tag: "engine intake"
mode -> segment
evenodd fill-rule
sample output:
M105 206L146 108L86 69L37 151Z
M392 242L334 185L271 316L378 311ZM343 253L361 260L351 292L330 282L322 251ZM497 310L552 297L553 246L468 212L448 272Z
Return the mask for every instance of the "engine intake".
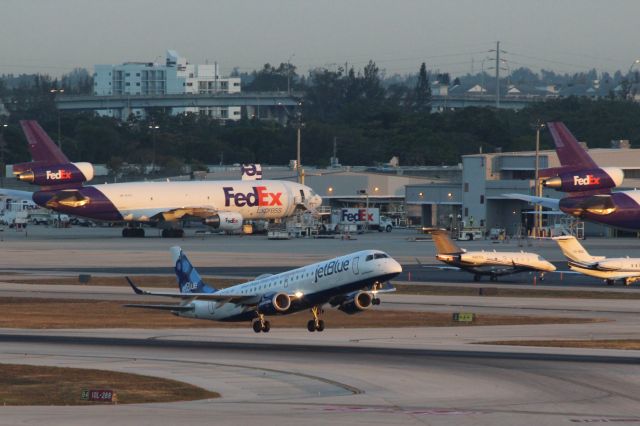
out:
M213 228L228 232L238 231L242 228L243 222L243 218L241 214L234 212L221 212L217 214L206 218L204 221L205 224Z
M291 299L288 294L281 292L275 294L270 296L266 296L258 305L258 309L260 313L268 315L287 312L291 306Z
M340 310L348 314L354 314L365 310L371 307L372 303L373 296L368 292L360 291L350 296L337 308Z

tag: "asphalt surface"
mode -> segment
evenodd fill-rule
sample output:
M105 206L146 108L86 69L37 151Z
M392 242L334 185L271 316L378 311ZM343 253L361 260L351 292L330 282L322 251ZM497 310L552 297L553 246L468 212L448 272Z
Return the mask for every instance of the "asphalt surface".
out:
M637 326L640 316L637 300L385 295L381 309L597 318L599 322L542 325L341 329L339 324L330 324L322 334L275 326L270 333L256 335L249 329L200 329L0 330L0 362L66 366L133 372L180 380L222 393L221 399L163 404L75 407L1 407L0 425L31 424L94 425L123 424L140 425L209 424L234 425L256 423L263 425L339 424L351 425L398 424L511 425L589 423L640 423L640 351L493 346L485 343L496 340L543 339L639 339ZM0 232L0 271L6 271L0 282L0 295L119 299L133 297L127 287L28 285L11 283L11 277L20 272L43 278L54 275L97 274L172 274L168 247L180 244L202 274L241 277L277 272L362 249L377 248L386 251L406 267L398 280L423 285L503 286L533 288L607 289L597 280L572 275L548 274L546 280L533 286L533 274L518 274L493 282L474 283L470 274L421 268L416 259L435 266L433 242L417 240L413 231L358 235L355 239L269 241L265 237L193 236L174 241L156 237L122 240L119 229L57 229L30 226L27 233ZM533 251L562 266L563 257L553 241L507 242L476 241L460 244L470 250ZM592 255L640 256L640 240L586 240L585 245ZM636 293L637 287L617 287L613 291Z

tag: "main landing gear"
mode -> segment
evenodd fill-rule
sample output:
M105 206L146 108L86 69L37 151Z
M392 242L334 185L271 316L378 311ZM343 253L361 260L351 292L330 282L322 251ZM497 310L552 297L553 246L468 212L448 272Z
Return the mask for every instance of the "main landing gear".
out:
M267 319L266 321L263 314L257 313L258 317L256 320L254 320L252 325L254 332L258 333L263 332L268 333L270 330L270 323Z
M125 227L122 231L122 236L126 238L142 238L145 236L145 232L143 228L139 227Z
M314 306L311 310L312 315L313 314L314 318L308 322L307 327L309 332L313 332L315 331L322 332L325 328L325 324L323 320L319 319L319 315L322 311L320 306Z
M162 237L165 238L182 238L184 235L184 230L182 229L174 229L171 228L167 229L163 229L162 232Z

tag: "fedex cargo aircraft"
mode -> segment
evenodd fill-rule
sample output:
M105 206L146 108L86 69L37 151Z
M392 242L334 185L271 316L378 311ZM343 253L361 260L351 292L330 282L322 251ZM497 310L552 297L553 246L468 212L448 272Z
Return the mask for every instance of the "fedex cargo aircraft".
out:
M640 230L640 190L632 190L612 192L612 188L620 186L624 177L623 171L619 168L612 167L600 168L562 122L551 122L547 124L555 144L561 167L541 170L540 175L543 179L542 185L567 193L565 197L559 200L545 197L538 197L519 194L503 194L510 198L523 200L562 212L589 221L630 230Z
M90 181L93 177L93 167L90 163L69 161L39 125L34 121L21 121L22 126L28 141L33 162L14 165L14 173L18 179L42 187L33 196L33 200L39 205L59 212L102 221L127 222L131 224L154 222L163 228L163 237L181 237L184 231L178 227L181 220L199 220L215 229L229 231L240 230L244 220L278 219L290 216L300 209L314 211L323 201L311 188L294 182L266 180L260 180L256 168L243 167L243 170L252 170L251 180L216 181L146 182L120 183L83 186L84 182ZM123 237L144 237L144 230L138 227L129 226L123 230Z

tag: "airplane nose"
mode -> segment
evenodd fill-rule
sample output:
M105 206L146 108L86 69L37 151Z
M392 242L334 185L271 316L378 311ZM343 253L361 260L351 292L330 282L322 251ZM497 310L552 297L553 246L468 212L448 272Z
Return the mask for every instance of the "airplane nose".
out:
M402 266L395 260L394 259L390 266L391 272L394 273L398 273L398 274L402 272Z
M551 271L556 271L556 266L549 262L547 262L548 264L548 270Z

